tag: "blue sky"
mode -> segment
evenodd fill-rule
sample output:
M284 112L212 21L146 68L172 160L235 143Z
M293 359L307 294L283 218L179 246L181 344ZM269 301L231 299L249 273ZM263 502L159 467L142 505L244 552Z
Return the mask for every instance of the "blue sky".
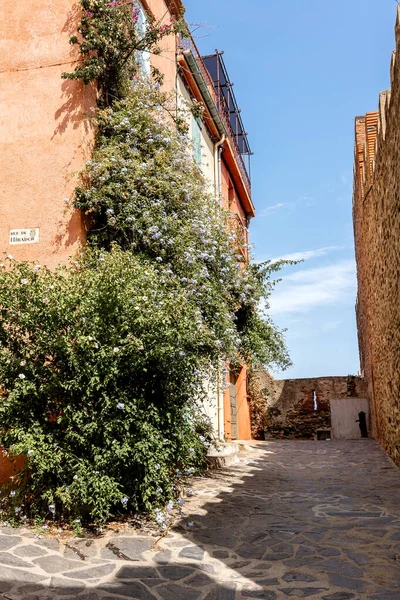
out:
M276 323L282 328L287 328L286 339L294 366L283 373L272 373L279 378L357 374L359 364L354 308L356 287L351 209L354 135L354 117L377 108L379 92L389 87L389 70L394 41L396 0L246 0L186 0L188 23L204 25L195 31L195 40L202 53L209 54L216 48L225 52L224 57L254 153L252 161L253 199L258 213L251 226L251 236L256 260L283 257L306 257L305 263L285 269L271 301L271 311Z

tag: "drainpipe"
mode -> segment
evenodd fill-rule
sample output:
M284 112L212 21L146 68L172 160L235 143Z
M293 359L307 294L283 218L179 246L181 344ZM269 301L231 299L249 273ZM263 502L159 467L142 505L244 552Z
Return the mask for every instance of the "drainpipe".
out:
M220 150L222 146L226 140L226 136L224 133L222 137L214 146L214 171L215 191L215 195L220 198L221 194L221 171L220 167L221 161L221 155Z
M224 403L223 405L224 397L224 392L221 388L221 369L220 371L221 363L218 359L217 376L217 387L218 409L218 438L220 441L224 441Z

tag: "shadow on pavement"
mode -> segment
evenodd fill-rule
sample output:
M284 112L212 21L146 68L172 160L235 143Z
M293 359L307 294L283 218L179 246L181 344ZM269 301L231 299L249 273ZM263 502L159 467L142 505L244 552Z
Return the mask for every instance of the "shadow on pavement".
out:
M376 443L369 440L354 442L298 442L294 441L262 442L254 453L232 468L213 472L195 483L197 495L189 499L185 507L187 515L160 544L165 550L153 554L147 562L123 562L107 583L88 580L89 587L84 589L85 581L68 580L68 574L54 579L54 588L47 588L39 581L20 581L17 595L7 593L16 583L2 579L0 591L6 598L35 600L53 598L91 600L125 598L144 600L226 600L259 598L278 600L289 597L322 600L400 600L400 594L400 505L400 474ZM89 567L102 563L101 559L91 559ZM194 522L193 527L186 527L189 520Z

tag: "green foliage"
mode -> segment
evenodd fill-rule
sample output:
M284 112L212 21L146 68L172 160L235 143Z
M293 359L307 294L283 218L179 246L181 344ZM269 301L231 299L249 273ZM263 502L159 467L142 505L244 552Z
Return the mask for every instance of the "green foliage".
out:
M149 510L171 498L176 470L198 469L203 466L206 446L205 427L197 416L196 401L201 391L201 366L209 351L207 337L199 332L194 306L172 278L162 281L155 264L131 253L115 249L103 254L88 252L71 268L62 267L53 272L44 268L36 269L25 263L14 263L11 269L2 268L0 275L0 377L5 389L0 409L0 429L2 442L12 455L26 455L26 468L19 477L20 487L13 500L25 508L50 517L52 505L57 516L105 520L109 515L139 509ZM28 494L23 486L29 473Z
M140 69L140 54L144 52L161 53L157 43L164 37L185 29L184 19L172 20L168 23L148 23L146 27L138 22L140 13L134 0L80 0L82 14L78 30L78 35L71 36L70 43L79 47L79 52L82 60L73 73L64 73L63 77L67 79L80 79L86 84L97 81L102 101L110 104L116 98L124 96L127 92L128 84L137 74Z
M249 265L240 250L243 245L242 237L230 224L229 215L222 209L214 191L197 166L190 152L190 141L185 133L177 131L171 125L168 99L163 93L142 82L135 82L128 97L99 112L97 145L84 173L84 186L78 188L75 205L86 213L91 223L90 239L97 247L107 249L113 243L155 262L162 282L172 278L185 296L196 308L196 321L209 342L210 358L227 357L233 362L260 363L267 365L275 363L284 368L289 362L281 334L266 314L260 313L260 306L267 301L273 285L270 280L271 273L282 265Z

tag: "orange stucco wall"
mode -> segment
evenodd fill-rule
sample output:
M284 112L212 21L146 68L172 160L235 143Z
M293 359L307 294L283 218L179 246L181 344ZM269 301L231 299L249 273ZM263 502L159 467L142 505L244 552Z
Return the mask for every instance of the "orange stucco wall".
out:
M34 0L25 0L11 4L0 3L0 252L6 251L18 259L44 262L51 267L68 260L85 240L85 230L81 215L64 202L72 199L79 172L89 157L94 133L90 118L96 106L96 86L84 86L79 82L62 80L61 73L74 70L77 58L77 49L69 44L70 35L75 33L79 15L77 0L53 0L45 3ZM176 41L174 35L161 40L162 55L152 57L153 62L165 75L165 88L172 91L175 86L176 65L175 60ZM9 245L10 229L39 228L39 242L31 244ZM169 22L170 16L164 0L148 0L149 7L154 13L156 20Z
M78 82L61 80L61 72L73 70L76 59L76 49L69 44L69 37L75 30L78 17L76 0L54 0L50 3L39 3L35 0L26 0L9 5L2 3L0 7L0 251L6 251L19 259L36 260L52 266L61 261L65 262L84 240L84 228L80 214L66 205L64 199L71 199L77 180L77 174L89 156L93 133L88 117L95 106L96 96L94 87L85 87ZM39 243L9 246L9 231L16 228L39 228Z
M251 427L249 406L247 396L247 370L244 366L240 372L236 385L237 389L237 409L238 439L245 440L251 439ZM221 161L221 185L222 201L224 208L238 215L245 224L246 215L228 168L223 159ZM229 387L224 394L225 433L228 440L231 440L231 412Z
M222 200L224 208L239 215L244 222L245 219L245 212L236 189L234 183L233 179L230 175L229 170L224 160L222 158L221 163L221 186Z

